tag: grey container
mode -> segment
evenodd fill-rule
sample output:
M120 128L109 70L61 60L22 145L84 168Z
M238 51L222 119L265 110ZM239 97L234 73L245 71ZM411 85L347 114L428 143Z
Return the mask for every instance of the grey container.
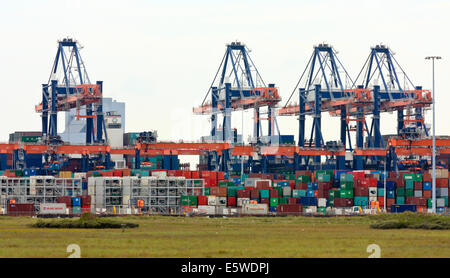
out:
M414 193L414 197L422 197L422 190L415 190Z
M443 198L437 198L436 201L436 207L445 207L445 199Z
M436 196L439 197L448 197L449 195L449 193L448 188L436 188Z
M283 187L283 197L288 197L292 195L291 188L292 187Z

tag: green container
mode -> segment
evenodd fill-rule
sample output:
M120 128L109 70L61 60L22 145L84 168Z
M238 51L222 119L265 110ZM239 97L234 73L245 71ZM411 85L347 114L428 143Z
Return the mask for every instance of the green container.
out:
M406 189L406 195L405 193L406 197L414 197L414 189Z
M334 206L334 199L329 199L328 201L328 205L332 207Z
M428 208L432 208L432 199L430 198L428 199L427 200L427 206Z
M259 190L260 196L260 198L270 198L270 191L266 189L261 189Z
M406 181L411 180L409 181L414 181L415 177L415 174L403 174L403 179Z
M219 187L227 187L228 186L228 182L220 182L218 183Z
M306 197L306 190L300 190L294 189L292 192L294 198L305 197Z
M384 188L378 188L377 191L377 196L382 197L384 196L385 190Z
M82 210L80 206L74 206L73 208L72 206L71 212L72 210L72 214L81 214L82 212Z
M192 183L193 187L201 187L202 185L202 180L200 179L194 179Z
M230 185L227 189L227 196L230 197L237 197L237 192L238 188L236 187L230 187Z
M340 198L353 198L353 190L340 190Z
M322 214L326 214L326 207L318 207L317 210L318 213Z
M311 181L310 177L307 175L298 175L296 179L297 182L306 183Z
M422 182L422 174L421 173L417 173L415 174L414 175L414 181L421 182Z
M205 196L209 196L210 194L210 188L209 187L205 187L204 190L204 194Z
M272 206L277 206L279 202L279 198L270 198L270 206L274 207Z
M331 175L327 174L318 174L317 178L318 180L318 182L327 182L331 181Z
M296 174L289 174L285 175L285 180L296 180L295 175Z
M346 190L353 190L353 182L348 182L349 181L345 182L341 182L340 184L340 188Z
M396 191L396 195L399 196L403 196L401 197L405 196L405 188L397 188Z
M405 204L405 197L403 196L397 196L396 200L396 204Z
M406 180L405 183L405 187L407 190L410 189L414 189L414 181L410 180Z
M183 195L180 197L180 201L181 205L197 205L197 196L189 196Z
M369 204L369 197L361 196L355 196L354 199L354 205L356 206L367 207Z
M279 204L288 204L288 198L279 198Z
M333 170L317 170L316 173L316 177L317 179L320 174L324 174L332 176L333 174Z
M338 189L331 189L329 192L329 197L334 199L335 198L340 198L341 194L340 195L340 190Z

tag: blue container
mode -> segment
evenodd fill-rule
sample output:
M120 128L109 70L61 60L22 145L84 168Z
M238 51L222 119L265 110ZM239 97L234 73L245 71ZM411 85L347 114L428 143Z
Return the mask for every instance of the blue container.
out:
M82 182L82 190L87 190L87 182Z
M430 190L432 189L432 185L431 182L423 182L423 190Z
M299 202L301 204L305 206L317 206L317 198L313 197L300 197Z
M406 211L410 211L415 212L417 211L416 205L406 204L395 204L391 205L391 213L401 213Z
M233 178L232 180L234 184L239 185L241 184L241 178Z
M275 206L270 206L269 209L270 212L277 212L277 207Z
M395 198L395 191L393 190L388 190L386 193L387 198Z
M81 206L81 198L79 197L73 197L72 200L72 206Z
M67 189L67 196L72 196L72 189Z
M306 197L314 197L315 196L314 191L315 190L309 189L308 189L306 193Z
M289 182L283 182L285 181L281 182L277 182L277 186L282 187L288 187L289 186Z
M316 182L308 182L307 185L307 189L316 190L318 190L318 183Z
M445 212L445 207L436 207L436 213L437 213L441 214Z
M395 182L393 181L386 181L386 189L389 191L394 191L396 189Z

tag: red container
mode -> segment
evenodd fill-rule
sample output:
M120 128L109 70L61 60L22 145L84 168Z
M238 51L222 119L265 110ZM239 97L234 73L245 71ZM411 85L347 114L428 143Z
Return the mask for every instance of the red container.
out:
M271 189L270 192L270 198L279 198L279 191L275 189Z
M168 170L168 173L167 173L169 177L175 177L176 175L176 170Z
M225 173L221 171L217 172L217 178L218 180L222 180L225 179Z
M198 205L206 205L208 204L207 200L208 198L207 196L203 196L201 195L197 197L198 203Z
M269 188L271 183L269 180L257 180L256 183L256 187L258 188L260 189ZM258 187L263 187L261 188Z
M277 174L277 179L282 180L284 180L285 176L284 178L284 175L280 174Z
M34 209L34 204L8 204L8 209L7 211L9 216L31 216L35 214Z
M187 179L191 179L191 171L183 171L182 176L183 176Z
M427 212L428 209L427 206L417 206L416 208L417 212Z
M436 187L443 188L447 188L449 186L448 179L446 178L437 178L436 181Z
M81 202L82 206L85 205L90 206L91 204L91 197L90 195L87 195L83 196L77 196L81 198Z
M352 172L353 176L353 180L355 184L357 181L365 178L364 172Z
M65 203L67 208L72 206L72 197L68 196L61 196L57 197L57 203ZM82 203L83 205L83 202Z
M290 188L291 188L291 190L295 189L295 187L296 181L294 180L288 180Z
M318 197L318 190L314 190L314 197Z
M302 206L299 204L279 204L281 205L277 205L277 214L282 215L299 215L302 211Z
M209 182L210 187L217 187L218 185L217 180L215 178L211 178L210 177Z
M370 185L370 179L363 178L363 179L356 180L356 185L357 187L361 187L368 188Z
M270 198L261 198L260 201L261 204L266 204L270 205Z
M113 176L116 177L122 177L123 174L121 170L114 170L113 172Z
M351 198L336 198L334 201L334 206L337 207L349 207L353 206L353 199Z
M307 187L307 183L303 183L297 182L295 186L295 189L300 190L305 190L309 189Z
M288 204L292 205L293 204L298 204L298 200L300 199L296 198L288 198Z
M227 200L227 205L231 207L236 207L236 197L228 197Z
M249 190L238 190L237 193L237 197L240 198L251 198L251 191Z
M430 190L423 190L423 197L426 198L432 198L432 191Z
M379 203L380 206L384 206L385 198L383 197L377 197L377 199Z
M432 182L432 175L428 172L423 172L422 175L422 181L425 182Z
M200 172L198 171L192 171L191 174L191 178L194 179L199 179L200 177Z
M329 189L319 189L318 192L318 196L316 197L321 198L328 198L329 196Z
M392 207L390 206L396 203L396 199L394 198L387 198L387 208L388 208Z
M369 191L368 187L355 187L354 190L354 195L357 196L369 196Z
M259 190L255 189L252 189L251 192L251 198L254 199L258 199L259 197Z
M414 190L422 190L423 186L422 188L422 182L414 182Z
M122 176L131 176L131 169L122 169Z

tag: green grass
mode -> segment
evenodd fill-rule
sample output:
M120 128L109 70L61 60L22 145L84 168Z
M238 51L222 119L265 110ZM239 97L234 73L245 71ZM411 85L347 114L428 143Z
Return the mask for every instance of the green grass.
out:
M348 257L367 258L370 254L366 252L368 244L378 244L381 249L381 257L448 257L450 253L450 232L442 230L418 230L414 229L392 230L383 230L373 229L369 226L380 219L372 217L276 217L217 218L144 216L140 217L124 217L119 220L139 224L139 228L129 229L51 229L30 227L38 220L24 217L0 217L0 257L67 257L66 249L69 244L79 244L82 257L221 257L230 258L271 257Z
M414 229L439 230L450 230L450 217L441 215L430 215L426 214L416 213L406 212L408 213L396 214L388 214L374 215L370 217L376 222L370 225L370 227L376 229L407 229L405 228Z

